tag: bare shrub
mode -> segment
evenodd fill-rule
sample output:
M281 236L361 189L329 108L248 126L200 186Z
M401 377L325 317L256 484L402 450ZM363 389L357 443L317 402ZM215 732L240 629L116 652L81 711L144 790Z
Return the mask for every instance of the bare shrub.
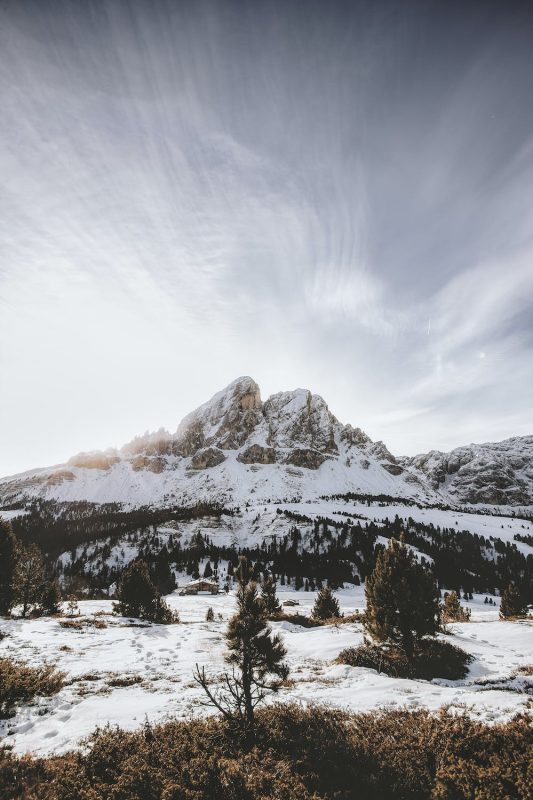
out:
M64 684L65 674L58 671L51 665L44 665L40 667L32 667L23 662L15 661L9 658L0 658L0 718L10 716L17 704L29 702L37 696L50 696L58 692Z
M459 715L401 710L353 715L338 710L289 706L270 706L257 712L255 747L246 753L222 719L171 721L155 727L147 725L132 734L110 726L92 735L81 752L48 759L19 758L0 749L0 796L28 800L224 800L389 800L394 797L400 800L530 800L533 735L530 717L520 716L507 723L488 726Z

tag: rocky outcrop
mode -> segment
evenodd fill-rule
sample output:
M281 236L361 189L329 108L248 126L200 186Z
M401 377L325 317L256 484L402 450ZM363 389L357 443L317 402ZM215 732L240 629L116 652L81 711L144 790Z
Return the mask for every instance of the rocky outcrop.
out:
M246 464L271 464L276 462L276 449L269 447L264 447L257 444L253 444L237 455L237 461Z
M243 445L257 425L262 421L262 405L258 386L249 376L236 380L223 391L218 393L208 402L187 416L180 425L175 436L175 451L184 456L194 455L200 448L214 446L224 449L237 449Z
M392 475L397 476L401 475L404 471L403 467L395 463L386 463L381 465L388 473Z
M68 470L59 470L48 477L46 481L46 486L56 486L61 484L66 481L71 481L75 480L75 476L73 472Z
M368 444L371 444L371 439L358 427L355 428L348 424L343 427L340 435L343 442L350 446L362 447Z
M225 461L226 457L222 451L216 448L212 447L201 450L194 454L191 460L191 467L196 470L202 470L214 467Z
M103 470L109 470L112 466L120 461L120 458L115 454L109 454L101 452L96 452L94 453L81 453L69 460L68 465L74 467Z
M137 455L132 459L131 464L133 470L138 471L147 470L157 474L161 473L165 469L166 463L165 459L161 457L152 457L141 455Z
M264 403L263 412L267 426L267 440L269 445L280 448L289 448L295 445L301 445L321 452L336 453L338 449L335 439L335 431L341 427L338 421L330 411L324 400L318 395L314 395L307 390L300 389L290 392L284 392L273 395Z
M290 452L285 461L285 463L295 466L315 470L319 468L326 459L326 456L318 452L318 451L307 448L296 448Z

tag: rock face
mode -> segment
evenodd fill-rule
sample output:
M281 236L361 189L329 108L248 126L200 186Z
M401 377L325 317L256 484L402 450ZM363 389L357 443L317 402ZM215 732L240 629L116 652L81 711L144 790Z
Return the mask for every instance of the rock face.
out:
M75 476L73 472L68 470L60 470L53 473L46 481L46 485L52 486L61 485L65 481L71 481L75 480Z
M213 447L209 447L195 453L191 460L191 467L196 470L202 470L214 467L225 461L226 457L222 451Z
M166 461L161 457L153 457L141 455L135 456L131 462L132 470L137 471L148 470L157 474L161 473L165 469Z
M250 377L244 377L236 380L225 389L217 394L209 401L187 416L180 424L174 439L174 450L185 457L193 455L199 448L215 446L225 450L239 449L247 440L253 430L262 419L262 406L259 387Z
M81 453L73 457L69 460L68 465L72 467L81 467L89 469L109 470L113 464L118 463L120 459L116 454L110 454L98 452L93 453Z
M276 462L277 453L275 449L270 447L263 447L258 444L254 444L238 454L237 461L246 464L271 464Z
M320 452L337 452L338 448L335 439L335 430L341 428L338 421L329 410L324 400L319 395L312 395L310 391L298 389L292 392L284 392L273 395L264 404L263 411L268 430L267 440L271 446L283 448L299 445L314 449Z
M463 503L479 503L509 505L525 505L533 503L533 436L512 438L498 443L474 444L464 447L457 448L448 453L433 451L410 458L401 459L402 465L415 472L431 486L453 500Z
M286 459L285 463L295 466L314 470L319 468L326 459L326 456L316 451L309 448L296 448L290 452Z

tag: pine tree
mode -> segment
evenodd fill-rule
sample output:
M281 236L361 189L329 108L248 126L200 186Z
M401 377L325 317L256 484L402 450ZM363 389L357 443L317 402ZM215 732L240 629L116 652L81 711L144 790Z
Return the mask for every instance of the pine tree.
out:
M114 605L114 611L123 616L147 619L153 615L154 604L158 594L156 588L151 580L147 564L143 561L133 561L125 569L116 591L117 601Z
M379 553L373 573L365 582L365 594L367 602L367 609L365 615L365 628L374 639L400 646L408 657L412 656L417 640L425 635L434 635L438 629L439 614L438 591L437 583L429 570L417 562L415 554L403 543L391 538L387 548Z
M153 580L158 590L162 594L168 594L176 588L176 581L175 576L170 567L168 552L164 546L156 558L153 573Z
M178 615L170 609L168 605L161 597L151 579L148 567L145 561L139 560L131 563L124 571L116 592L117 601L114 605L114 611L121 615L143 619L161 624L169 624L180 621Z
M0 519L0 615L8 615L15 602L15 580L17 548L17 541L9 522Z
M323 620L327 619L338 618L341 616L338 601L329 587L324 587L319 591L314 604L312 612L312 617L315 619L319 619Z
M261 585L261 598L264 604L266 611L269 615L275 614L281 612L281 607L276 592L276 585L271 576L266 576Z
M60 613L61 593L57 579L53 579L44 583L40 604L40 609L43 614L52 615Z
M17 560L14 577L15 603L22 605L22 617L26 617L30 608L38 606L41 601L44 582L44 562L42 554L38 546L33 543L25 547L18 547Z
M500 609L500 618L506 618L523 616L527 614L527 606L524 601L520 592L515 585L511 583L502 593Z
M467 622L470 618L470 610L462 608L458 595L454 590L445 594L444 601L441 607L441 614L443 623L456 622Z
M208 579L212 577L213 573L212 567L210 561L207 561L204 569L203 576L204 578Z
M226 634L228 653L226 660L232 667L232 674L225 673L226 691L212 691L204 668L196 665L195 679L207 694L207 703L215 706L231 724L243 734L246 745L251 746L255 739L254 709L264 698L267 691L279 689L279 682L288 676L288 666L283 662L286 652L279 635L274 635L266 619L265 607L258 593L257 585L252 579L253 571L245 557L241 557L236 576L238 582L237 593L237 611L230 621ZM279 680L269 680L269 676L274 676Z
M210 606L207 611L206 614L206 622L213 622L214 620L214 611L212 607Z

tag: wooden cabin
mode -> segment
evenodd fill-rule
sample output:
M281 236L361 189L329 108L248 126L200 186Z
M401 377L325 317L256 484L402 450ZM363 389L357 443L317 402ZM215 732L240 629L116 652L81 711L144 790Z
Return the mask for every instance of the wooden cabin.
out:
M190 595L196 595L200 593L206 593L214 595L218 594L220 590L217 582L206 578L200 578L190 582L179 591L179 596Z

